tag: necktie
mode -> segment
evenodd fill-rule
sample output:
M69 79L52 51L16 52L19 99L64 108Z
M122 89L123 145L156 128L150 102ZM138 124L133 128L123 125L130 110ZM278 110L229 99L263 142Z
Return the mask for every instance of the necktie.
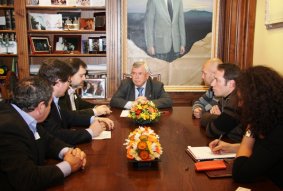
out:
M141 96L143 96L142 92L144 88L143 87L139 87L137 88L138 92L138 97Z
M72 111L75 111L76 109L75 101L75 97L74 93L70 93L72 94L69 94L71 105Z
M172 4L171 0L167 0L168 11L170 16L172 22L173 12Z

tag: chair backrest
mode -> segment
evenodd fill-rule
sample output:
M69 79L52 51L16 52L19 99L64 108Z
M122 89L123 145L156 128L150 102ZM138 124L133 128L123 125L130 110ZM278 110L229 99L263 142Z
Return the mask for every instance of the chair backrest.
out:
M8 100L12 98L12 92L18 80L16 74L14 72L10 71L8 71L6 75L6 77L3 84L1 84L0 89L1 87L1 91L2 97L3 99Z
M152 79L153 80L161 81L161 74L150 74L150 76ZM130 78L132 78L131 74L125 73L123 73L123 79Z

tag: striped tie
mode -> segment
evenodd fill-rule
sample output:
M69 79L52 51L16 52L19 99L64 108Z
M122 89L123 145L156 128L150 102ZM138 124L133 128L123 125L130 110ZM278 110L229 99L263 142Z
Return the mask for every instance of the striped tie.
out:
M137 89L139 93L138 92L138 97L141 96L143 96L142 92L144 88L142 87L138 87Z

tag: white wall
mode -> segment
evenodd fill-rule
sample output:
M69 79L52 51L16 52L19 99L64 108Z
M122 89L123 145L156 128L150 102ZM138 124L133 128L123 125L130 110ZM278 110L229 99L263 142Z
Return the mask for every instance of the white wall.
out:
M258 0L257 3L256 12L255 35L254 42L254 46L253 65L263 65L268 66L274 69L283 75L283 27L281 28L267 30L264 24L265 14L265 0Z

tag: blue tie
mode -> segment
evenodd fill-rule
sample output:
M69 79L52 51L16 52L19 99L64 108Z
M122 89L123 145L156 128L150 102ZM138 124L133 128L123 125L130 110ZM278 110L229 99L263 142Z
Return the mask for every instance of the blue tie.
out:
M143 96L142 92L144 88L143 87L139 87L137 88L138 92L138 97L141 96Z

